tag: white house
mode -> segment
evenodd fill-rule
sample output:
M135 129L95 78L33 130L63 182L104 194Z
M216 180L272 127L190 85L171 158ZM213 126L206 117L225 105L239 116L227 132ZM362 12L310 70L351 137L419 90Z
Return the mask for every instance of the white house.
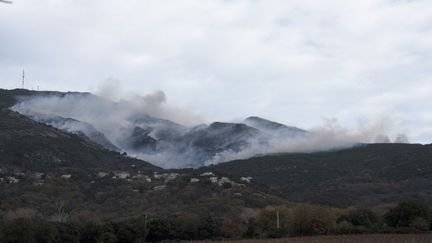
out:
M206 176L213 177L216 175L212 172L205 172L203 173L199 176L205 177Z
M10 176L5 179L9 182L7 183L14 184L15 184L19 182L19 179L16 178L12 176Z
M218 178L216 177L211 177L209 178L210 182L214 183L218 183Z
M218 185L221 186L226 183L226 184L230 184L234 186L235 184L236 186L236 183L232 181L227 177L223 177L218 181Z
M240 179L242 182L251 183L252 179L252 177L241 177Z
M65 174L60 176L62 177L60 178L66 179L70 179L71 178L71 174Z
M130 177L130 173L122 171L116 171L118 172L113 172L113 173L116 177L121 179L125 179Z
M109 173L107 172L98 172L97 176L100 178L103 178L109 175Z

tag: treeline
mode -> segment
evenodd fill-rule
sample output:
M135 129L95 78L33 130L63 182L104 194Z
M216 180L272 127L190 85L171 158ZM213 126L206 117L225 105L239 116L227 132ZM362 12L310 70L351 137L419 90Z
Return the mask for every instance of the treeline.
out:
M344 234L381 233L403 233L426 232L431 230L432 216L432 208L426 205L410 202L404 202L395 206L389 207L341 209L302 204L291 207L283 206L258 210L245 210L236 215L225 215L221 216L196 214L191 212L161 217L145 215L132 219L115 222L94 223L65 222L53 222L34 217L2 221L0 225L0 242L8 243L13 242L17 243L22 242L30 243L35 242L93 242L98 243L157 242L165 240L237 239L244 238L274 238L292 236Z

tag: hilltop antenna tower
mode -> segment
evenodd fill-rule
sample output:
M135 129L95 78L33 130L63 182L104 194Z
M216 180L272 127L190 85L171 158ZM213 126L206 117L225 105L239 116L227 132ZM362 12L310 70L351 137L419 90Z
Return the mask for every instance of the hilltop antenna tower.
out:
M24 89L25 79L25 70L23 70L22 75L22 89Z

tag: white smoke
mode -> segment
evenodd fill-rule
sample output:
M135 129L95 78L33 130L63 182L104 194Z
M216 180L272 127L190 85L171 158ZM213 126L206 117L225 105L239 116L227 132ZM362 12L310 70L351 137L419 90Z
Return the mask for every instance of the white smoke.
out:
M99 136L101 141L107 144L111 143L129 154L148 161L156 165L166 168L173 168L194 167L239 159L246 159L254 156L275 153L304 152L313 152L347 148L363 143L373 143L377 137L385 137L384 141L389 142L387 134L392 126L391 119L383 117L374 121L360 123L356 129L343 128L336 119L326 120L323 126L309 129L308 133L303 136L282 136L277 132L265 131L262 136L253 137L248 139L248 145L239 150L226 149L203 161L196 149L192 147L185 147L180 150L168 142L164 141L157 145L159 150L150 152L138 151L130 147L129 142L133 130L137 127L144 127L150 122L153 130L147 131L152 140L164 135L158 134L159 127L173 129L181 135L198 128L192 128L193 125L202 123L202 118L188 110L169 105L165 93L161 91L142 96L134 94L124 94L114 80L110 80L96 91L100 96L84 93L71 93L46 96L38 96L22 98L20 102L11 108L16 111L39 121L49 118L56 119L56 117L73 119L85 123L85 125L74 122L44 122L55 126L66 131L78 132L83 127L89 128L86 124L89 124L104 135L110 141L104 141L104 136ZM393 141L400 143L408 142L407 136L399 133ZM148 116L169 120L150 120ZM173 121L184 126L168 122ZM262 142L265 137L266 143ZM206 125L200 128L205 129Z
M251 141L249 147L239 152L231 151L224 151L215 155L212 159L205 162L206 165L215 164L240 159L245 159L261 155L279 153L289 153L298 152L307 153L334 150L349 148L358 145L370 143L376 143L375 138L380 136L384 136L388 139L386 135L380 134L389 131L392 125L391 120L385 117L367 122L363 122L355 129L349 129L340 125L337 119L327 119L323 126L309 129L310 134L293 138L285 138L281 137L276 134L272 135L269 143L264 145L258 141ZM401 143L407 143L409 138L404 134L399 134L397 141L401 141Z

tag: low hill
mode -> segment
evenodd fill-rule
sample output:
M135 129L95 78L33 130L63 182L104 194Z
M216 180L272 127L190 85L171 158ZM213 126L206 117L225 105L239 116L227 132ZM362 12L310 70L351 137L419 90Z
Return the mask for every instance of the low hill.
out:
M280 154L228 162L201 169L214 171L220 173L225 173L235 178L244 177L252 177L255 183L294 202L306 202L336 206L364 205L368 206L410 200L432 202L432 145L404 144L369 144L343 150L315 153Z

